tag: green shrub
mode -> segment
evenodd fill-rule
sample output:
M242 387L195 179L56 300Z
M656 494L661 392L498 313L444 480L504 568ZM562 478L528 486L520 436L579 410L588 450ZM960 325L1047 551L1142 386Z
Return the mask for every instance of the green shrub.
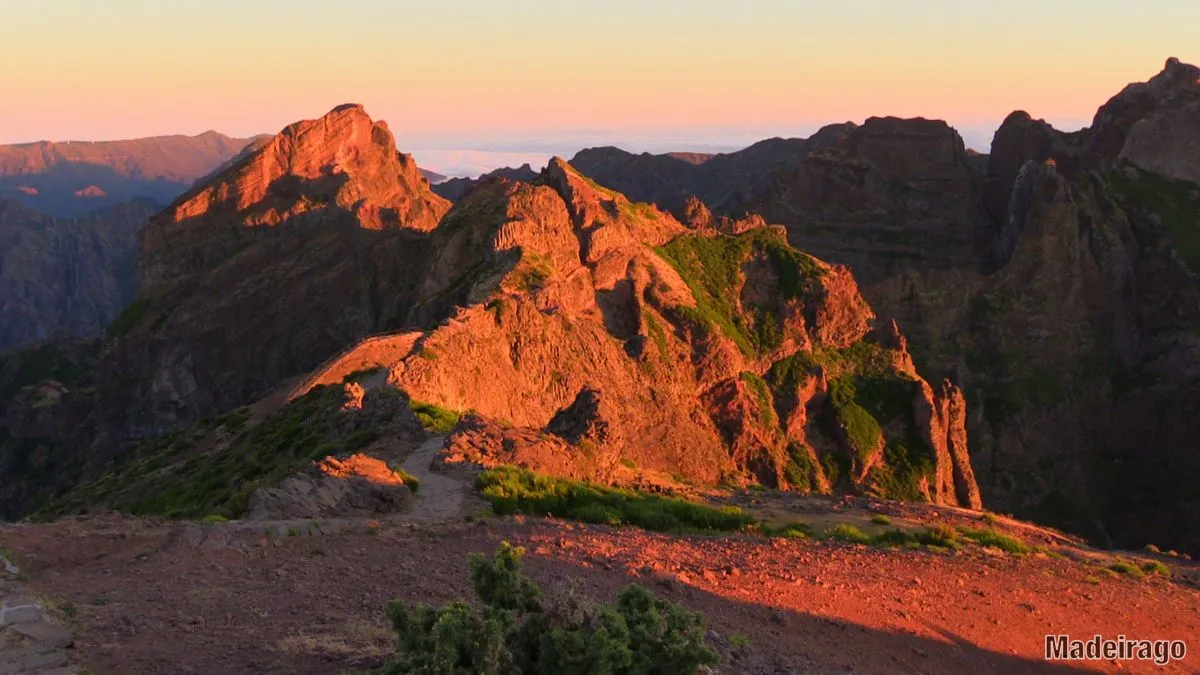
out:
M812 528L806 523L796 521L777 526L765 525L760 525L759 532L765 536L795 539L804 539L812 536Z
M434 433L448 433L454 430L460 419L460 413L429 403L411 400L410 406L420 424L428 431Z
M414 494L420 489L420 480L403 469L398 467L389 467Z
M916 548L921 545L918 538L898 528L894 528L875 535L870 538L870 543L875 546L893 548Z
M1142 578L1144 575L1143 571L1134 565L1124 561L1119 561L1109 565L1106 569L1119 574L1135 578Z
M739 530L753 523L753 519L735 507L716 508L679 499L554 477L512 467L500 467L483 472L477 479L477 486L498 515L521 513L537 516L550 515L593 523L617 525L632 525L654 531L722 531Z
M399 602L388 603L387 615L399 639L395 659L382 670L390 675L497 675L515 673L626 673L643 675L690 674L719 661L716 653L704 644L705 618L657 597L641 586L629 585L614 604L591 606L572 596L553 604L545 599L541 590L521 572L522 550L503 542L492 558L472 553L469 562L471 580L482 609L474 609L461 599L438 608L420 604L411 608Z
M793 442L788 445L788 458L784 466L783 472L790 489L799 492L812 492L818 490L820 484L816 474L819 469L812 460L807 447Z
M891 524L891 520L887 516L880 514L876 514L871 517L870 522L874 524L887 526Z
M882 431L876 419L856 401L856 387L850 378L841 378L830 382L830 400L834 414L853 452L863 464L868 463L873 452L878 448L883 437Z
M850 543L867 544L871 542L871 537L866 534L856 527L852 525L843 523L835 526L825 531L824 538L826 539Z
M1020 555L1030 553L1032 548L1022 541L1011 536L989 529L964 528L958 528L963 536L983 546L996 548L1006 552Z
M751 638L744 634L736 633L729 636L729 644L732 649L736 651L743 651L749 648L752 644Z
M1166 565L1159 561L1146 561L1141 567L1142 571L1148 574L1156 574L1162 576L1171 576L1171 569Z
M951 527L944 525L936 525L925 530L925 531L918 535L918 542L923 546L937 548L954 550L958 548L959 544L959 535L958 531Z

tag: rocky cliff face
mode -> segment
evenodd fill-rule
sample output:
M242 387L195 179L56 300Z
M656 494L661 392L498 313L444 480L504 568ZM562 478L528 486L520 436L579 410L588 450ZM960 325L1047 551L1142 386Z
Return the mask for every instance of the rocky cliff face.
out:
M162 433L177 425L227 410L260 397L286 377L300 375L362 336L402 324L421 273L421 262L427 235L450 205L431 191L411 158L398 152L384 123L372 121L359 106L340 106L321 119L295 123L217 175L196 186L150 222L142 233L139 263L143 288L122 319L113 345L102 362L101 400L117 436L147 436Z
M168 203L189 187L193 182L232 158L256 138L231 138L215 132L208 132L194 137L172 136L105 142L45 142L0 146L0 199L14 199L29 207L57 217L77 216L138 198Z
M348 369L385 365L389 384L417 402L477 413L455 438L454 448L485 464L499 459L606 481L626 466L706 483L750 481L801 491L851 491L977 507L980 503L966 448L966 401L956 384L921 379L897 325L876 319L847 268L823 262L788 245L786 231L754 217L689 228L661 210L601 186L558 159L531 183L496 178L480 183L453 207L432 192L408 158L396 152L390 133L355 106L342 106L321 119L294 124L191 190L150 222L142 234L142 290L111 329L94 378L80 390L94 402L79 425L93 441L68 453L42 422L74 409L36 402L70 400L54 385L21 389L9 407L11 437L46 450L68 476L100 471L126 441L155 437L256 400L289 379L326 363L304 383L295 400L312 402L315 384L340 384ZM38 494L21 494L5 506L11 513L36 503ZM957 147L934 131L927 142L953 157ZM279 413L286 427L298 413L290 405ZM854 146L879 154L869 135ZM391 338L362 338L383 331L397 331ZM361 340L362 350L338 351Z
M1178 523L1194 521L1196 501L1184 488L1186 469L1172 478L1161 467L1192 468L1200 457L1189 440L1191 414L1167 424L1154 409L1177 410L1195 399L1200 338L1196 307L1200 189L1194 181L1197 69L1171 59L1163 72L1146 83L1131 85L1101 108L1091 129L1064 134L1020 111L1010 116L998 131L984 170L945 123L920 120L871 119L861 126L823 130L819 149L810 140L782 165L762 165L751 179L731 172L718 179L693 180L664 197L654 193L683 172L665 172L640 188L667 206L684 194L703 195L710 181L732 186L726 196L688 202L683 210L698 225L751 213L785 225L792 244L852 269L865 297L883 319L895 319L911 340L914 360L924 372L950 377L971 402L968 420L973 461L987 503L1123 545L1200 546L1200 530ZM647 162L611 178L599 162L594 177L608 186L637 181Z
M0 351L49 340L91 336L101 333L133 298L137 287L135 256L137 233L158 207L146 201L130 202L75 218L55 218L22 207L11 200L0 202Z
M690 232L669 215L585 179L568 164L556 158L535 184L495 180L479 185L450 212L435 235L435 255L422 295L430 300L451 292L459 308L448 323L411 337L412 352L389 363L389 382L419 402L476 413L451 441L455 453L481 463L517 463L571 476L610 480L627 465L711 484L752 478L769 485L806 491L854 490L978 507L979 499L966 454L965 406L952 384L935 389L918 377L895 327L875 334L870 311L845 268L830 266L788 247L781 230L760 225L733 236L710 230Z

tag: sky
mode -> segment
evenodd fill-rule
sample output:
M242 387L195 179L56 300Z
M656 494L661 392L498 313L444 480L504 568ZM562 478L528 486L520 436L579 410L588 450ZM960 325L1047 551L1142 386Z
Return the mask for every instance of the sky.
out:
M1195 0L845 0L814 2L803 0L334 0L0 0L0 144L38 140L100 140L216 130L233 135L272 134L291 122L319 116L342 102L361 102L373 117L387 120L400 146L428 168L457 175L612 143L634 151L733 150L765 137L807 135L827 122L860 121L874 114L944 118L961 131L968 145L985 151L996 125L1016 108L1068 130L1089 124L1095 109L1129 82L1145 80L1160 70L1168 56L1200 62L1200 3Z

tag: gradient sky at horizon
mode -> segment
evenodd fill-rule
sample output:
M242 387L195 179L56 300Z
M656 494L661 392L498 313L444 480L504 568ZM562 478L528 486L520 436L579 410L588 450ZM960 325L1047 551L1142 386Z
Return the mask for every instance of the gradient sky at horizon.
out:
M636 150L732 149L769 135L805 135L823 124L883 115L936 117L950 121L978 148L1008 112L1020 108L1068 129L1088 124L1095 109L1128 82L1145 80L1160 70L1167 56L1200 61L1200 1L1152 0L1137 4L1114 0L918 0L811 2L800 0L611 0L587 3L568 0L441 0L437 2L274 0L41 0L0 2L0 144L38 140L97 140L216 130L233 135L273 133L294 120L316 117L342 102L362 102L374 117L387 120L403 150L508 153L516 157L615 142Z

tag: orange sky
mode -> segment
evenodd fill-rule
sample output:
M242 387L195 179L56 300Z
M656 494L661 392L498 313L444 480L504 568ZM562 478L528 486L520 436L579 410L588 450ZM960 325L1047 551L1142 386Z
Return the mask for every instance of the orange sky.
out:
M651 137L666 130L729 142L739 131L761 135L795 135L824 123L884 115L940 117L962 128L988 129L1017 107L1065 126L1080 126L1125 83L1153 76L1168 56L1200 61L1200 3L1188 0L1130 3L1107 0L1023 0L959 2L928 0L809 2L802 0L611 0L607 2L443 0L437 3L284 0L127 0L107 4L85 0L6 1L0 19L0 142L131 137L215 129L231 134L272 133L293 120L318 116L341 102L362 102L373 115L388 120L403 147L509 148L522 139Z

